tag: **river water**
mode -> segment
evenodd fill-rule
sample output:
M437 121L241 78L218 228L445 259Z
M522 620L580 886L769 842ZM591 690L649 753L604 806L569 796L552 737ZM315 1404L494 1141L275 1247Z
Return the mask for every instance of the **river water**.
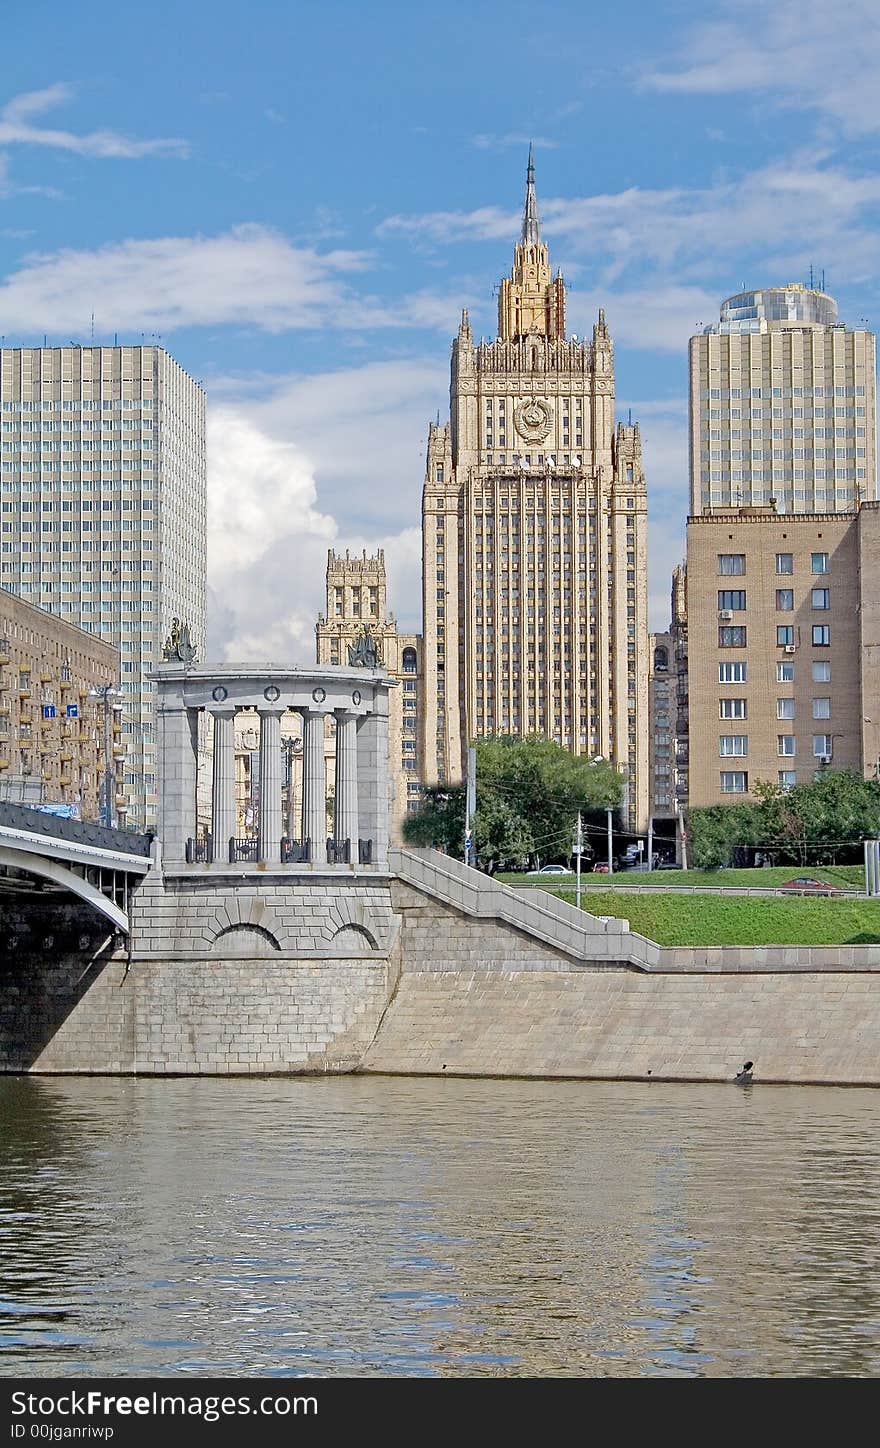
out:
M880 1092L843 1089L329 1077L250 1080L0 1079L0 1375L656 1375L687 1376L875 1374L880 1370Z

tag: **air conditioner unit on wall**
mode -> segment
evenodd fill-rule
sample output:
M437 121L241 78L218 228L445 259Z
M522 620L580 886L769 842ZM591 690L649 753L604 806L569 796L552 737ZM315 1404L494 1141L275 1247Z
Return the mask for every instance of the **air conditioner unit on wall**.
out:
M733 617L733 612L730 610L719 610L718 618L722 620L731 620Z
M784 646L784 652L787 654L794 654L796 651L796 645L792 644L788 644Z

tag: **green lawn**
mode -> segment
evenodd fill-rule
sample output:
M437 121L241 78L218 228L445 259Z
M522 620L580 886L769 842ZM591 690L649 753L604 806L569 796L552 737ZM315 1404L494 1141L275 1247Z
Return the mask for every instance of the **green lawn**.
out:
M867 900L791 897L772 898L705 896L666 894L657 898L647 895L622 895L608 890L590 893L588 902L590 913L628 918L633 930L663 945L757 945L784 944L823 945L880 943L880 901ZM574 905L574 892L569 888L553 891Z
M617 886L643 886L666 890L679 885L693 885L723 887L732 886L772 888L803 874L846 889L864 889L864 868L860 865L843 866L786 866L769 868L640 872L628 871L608 876L585 871L582 876L582 887L604 891ZM553 876L539 876L520 874L500 874L497 878L511 885L538 885L544 888L556 888ZM557 877L561 881L568 883L566 877Z

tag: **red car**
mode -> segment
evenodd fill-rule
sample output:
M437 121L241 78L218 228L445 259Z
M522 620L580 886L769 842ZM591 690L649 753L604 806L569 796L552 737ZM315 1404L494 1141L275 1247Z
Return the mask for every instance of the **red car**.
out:
M814 877L800 876L787 881L778 888L795 892L830 895L841 893L837 887Z
M592 870L595 873L609 873L609 867L607 863L599 862L593 865Z

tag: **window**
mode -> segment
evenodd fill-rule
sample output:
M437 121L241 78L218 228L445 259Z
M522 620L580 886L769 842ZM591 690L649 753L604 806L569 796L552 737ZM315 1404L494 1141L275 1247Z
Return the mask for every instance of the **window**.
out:
M737 735L719 736L719 752L722 757L745 757L747 753L747 736Z
M823 574L828 572L828 553L811 553L811 572L814 574Z
M817 661L812 663L812 678L813 682L829 682L831 679L831 666L830 661Z
M813 755L816 757L830 757L832 754L832 735L828 734L813 735Z
M748 776L746 772L740 771L722 771L720 775L721 793L746 793L748 788Z
M826 588L815 588L811 590L811 607L815 610L827 610L830 606L830 590Z
M718 610L729 610L741 611L746 608L746 594L744 590L718 590Z
M743 698L724 698L719 700L719 711L721 719L747 719L747 700Z
M794 662L785 661L776 663L776 678L777 682L794 682Z
M789 553L778 553L776 556L776 571L777 575L789 575L793 573L793 555Z
M732 626L728 625L719 627L719 647L746 647L746 626Z
M788 734L777 736L777 754L783 756L794 756L796 752L796 743L795 736Z
M794 606L793 597L793 590L789 589L776 589L776 611L792 611Z
M790 788L796 784L796 772L792 770L780 770L778 773L778 782L781 787Z
M794 646L795 642L795 631L793 626L787 625L776 627L776 636L777 646Z
M812 717L815 719L830 719L831 715L831 701L830 697L817 697L812 699Z
M719 663L719 683L723 684L732 683L746 683L747 671L747 666L745 661Z
M830 646L830 626L826 625L812 625L812 642L814 646Z
M776 718L782 720L787 720L794 719L795 715L795 700L792 698L777 698Z
M745 554L719 554L718 559L718 573L722 575L744 575L746 570L745 565Z

